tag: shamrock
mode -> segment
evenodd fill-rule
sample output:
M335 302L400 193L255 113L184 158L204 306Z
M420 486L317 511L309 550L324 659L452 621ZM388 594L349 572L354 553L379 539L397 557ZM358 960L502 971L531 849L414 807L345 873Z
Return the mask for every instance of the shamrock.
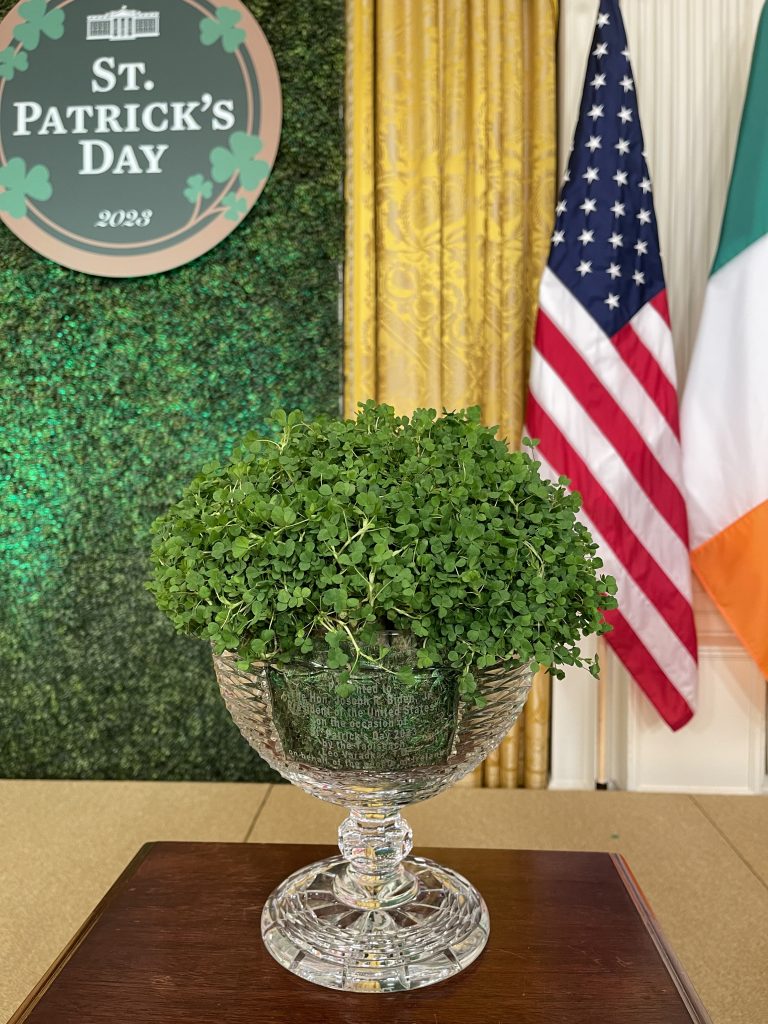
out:
M187 178L187 187L182 193L188 201L193 204L199 199L209 199L212 194L213 186L211 182L204 178L203 174L197 174Z
M26 19L14 29L14 37L29 51L35 50L39 45L41 33L54 40L62 38L64 28L64 12L59 9L46 13L47 0L27 0L19 6L19 13Z
M8 213L11 217L20 218L26 215L27 197L41 201L48 200L53 193L48 170L45 166L38 164L27 171L26 162L21 158L15 157L0 169L0 185L6 190L0 194L0 210Z
M245 30L235 27L241 19L241 13L235 9L224 7L220 7L215 18L205 18L200 23L200 36L202 44L208 46L212 45L220 38L224 49L227 53L233 53L245 39L246 35Z
M226 181L235 173L239 173L242 187L249 191L255 190L265 179L269 171L269 166L265 161L253 159L262 149L261 138L242 132L235 132L229 138L229 148L217 147L210 153L211 173L214 181L221 183Z
M227 208L228 212L224 215L226 220L237 221L247 212L247 203L244 197L238 198L233 191L222 198L221 205Z
M26 53L22 50L16 51L13 46L9 46L4 50L0 52L0 77L10 81L12 80L16 71L22 72L28 69L28 58Z

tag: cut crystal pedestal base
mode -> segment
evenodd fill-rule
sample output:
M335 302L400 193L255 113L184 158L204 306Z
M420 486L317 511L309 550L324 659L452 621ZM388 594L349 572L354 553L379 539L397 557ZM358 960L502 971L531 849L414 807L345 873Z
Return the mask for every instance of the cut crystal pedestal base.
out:
M269 897L262 914L262 935L268 951L282 965L303 979L334 989L374 993L411 990L437 983L460 972L477 958L488 940L489 920L486 905L476 889L459 874L421 857L402 860L399 884L388 894L380 893L373 909L365 906L350 890L347 876L348 862L336 856L302 869L285 880Z
M451 670L419 667L416 643L403 634L385 633L380 642L390 647L397 667L408 666L414 681L405 687L393 683L391 669L367 658L359 663L351 696L338 696L338 674L320 660L273 670L263 664L243 673L234 654L217 655L214 662L222 693L232 717L253 747L287 779L318 798L348 809L338 832L340 855L295 872L272 893L262 914L262 935L268 951L283 967L311 982L338 990L378 993L413 990L456 976L480 955L489 937L489 916L481 896L465 878L428 860L412 856L413 834L400 809L439 794L478 766L509 732L525 703L533 679L530 665L503 663L477 672L477 701L459 700L458 678L446 689Z

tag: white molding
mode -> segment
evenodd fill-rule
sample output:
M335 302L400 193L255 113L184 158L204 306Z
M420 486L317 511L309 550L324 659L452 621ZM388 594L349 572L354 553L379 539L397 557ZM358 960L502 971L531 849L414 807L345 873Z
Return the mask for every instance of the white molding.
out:
M750 657L740 648L727 644L700 648L701 693L700 706L692 721L675 734L667 727L617 659L609 654L604 667L608 691L608 774L612 786L643 792L670 792L757 795L768 790L766 771L766 684ZM551 788L565 790L594 788L596 743L596 681L584 670L568 670L566 680L553 682Z
M754 795L754 791L748 787L728 786L669 785L642 786L637 787L634 791L649 793L674 793L708 795Z
M762 793L765 775L766 718L766 683L750 657L740 648L728 645L708 646L705 642L699 650L699 704L692 721L675 734L663 724L640 690L633 685L630 692L627 722L627 788L638 791L732 793Z
M590 789L594 787L594 783L579 777L575 779L551 779L548 788L553 790L570 791Z
M585 670L568 668L565 680L552 680L551 755L550 788L561 789L587 789L595 787L595 736L597 705L596 680ZM584 652L587 656L594 651L594 641L583 643Z

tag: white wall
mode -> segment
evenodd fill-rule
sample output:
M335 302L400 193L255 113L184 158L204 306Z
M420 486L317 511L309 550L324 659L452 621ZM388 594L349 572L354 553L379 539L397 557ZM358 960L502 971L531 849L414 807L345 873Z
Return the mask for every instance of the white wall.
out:
M705 286L717 243L762 0L622 0L659 226L674 335L679 382L683 386L699 320ZM765 683L707 597L697 587L695 605L700 647L700 703L694 721L673 735L614 658L608 659L609 711L609 764L614 781L631 789L730 792L760 792L765 778ZM573 672L553 689L552 785L561 788L591 786L594 780L595 684L586 673ZM562 0L560 39L560 153L564 170L575 124L598 0Z

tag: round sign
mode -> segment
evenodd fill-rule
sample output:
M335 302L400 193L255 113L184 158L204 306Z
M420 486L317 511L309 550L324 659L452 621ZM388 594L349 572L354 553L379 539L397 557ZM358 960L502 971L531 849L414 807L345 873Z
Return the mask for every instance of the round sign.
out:
M130 278L164 271L194 259L218 244L242 221L261 193L276 157L281 127L280 83L274 57L259 25L239 0L150 0L140 9L123 5L110 10L108 0L21 0L0 24L0 217L15 234L39 253L69 268L96 275Z

